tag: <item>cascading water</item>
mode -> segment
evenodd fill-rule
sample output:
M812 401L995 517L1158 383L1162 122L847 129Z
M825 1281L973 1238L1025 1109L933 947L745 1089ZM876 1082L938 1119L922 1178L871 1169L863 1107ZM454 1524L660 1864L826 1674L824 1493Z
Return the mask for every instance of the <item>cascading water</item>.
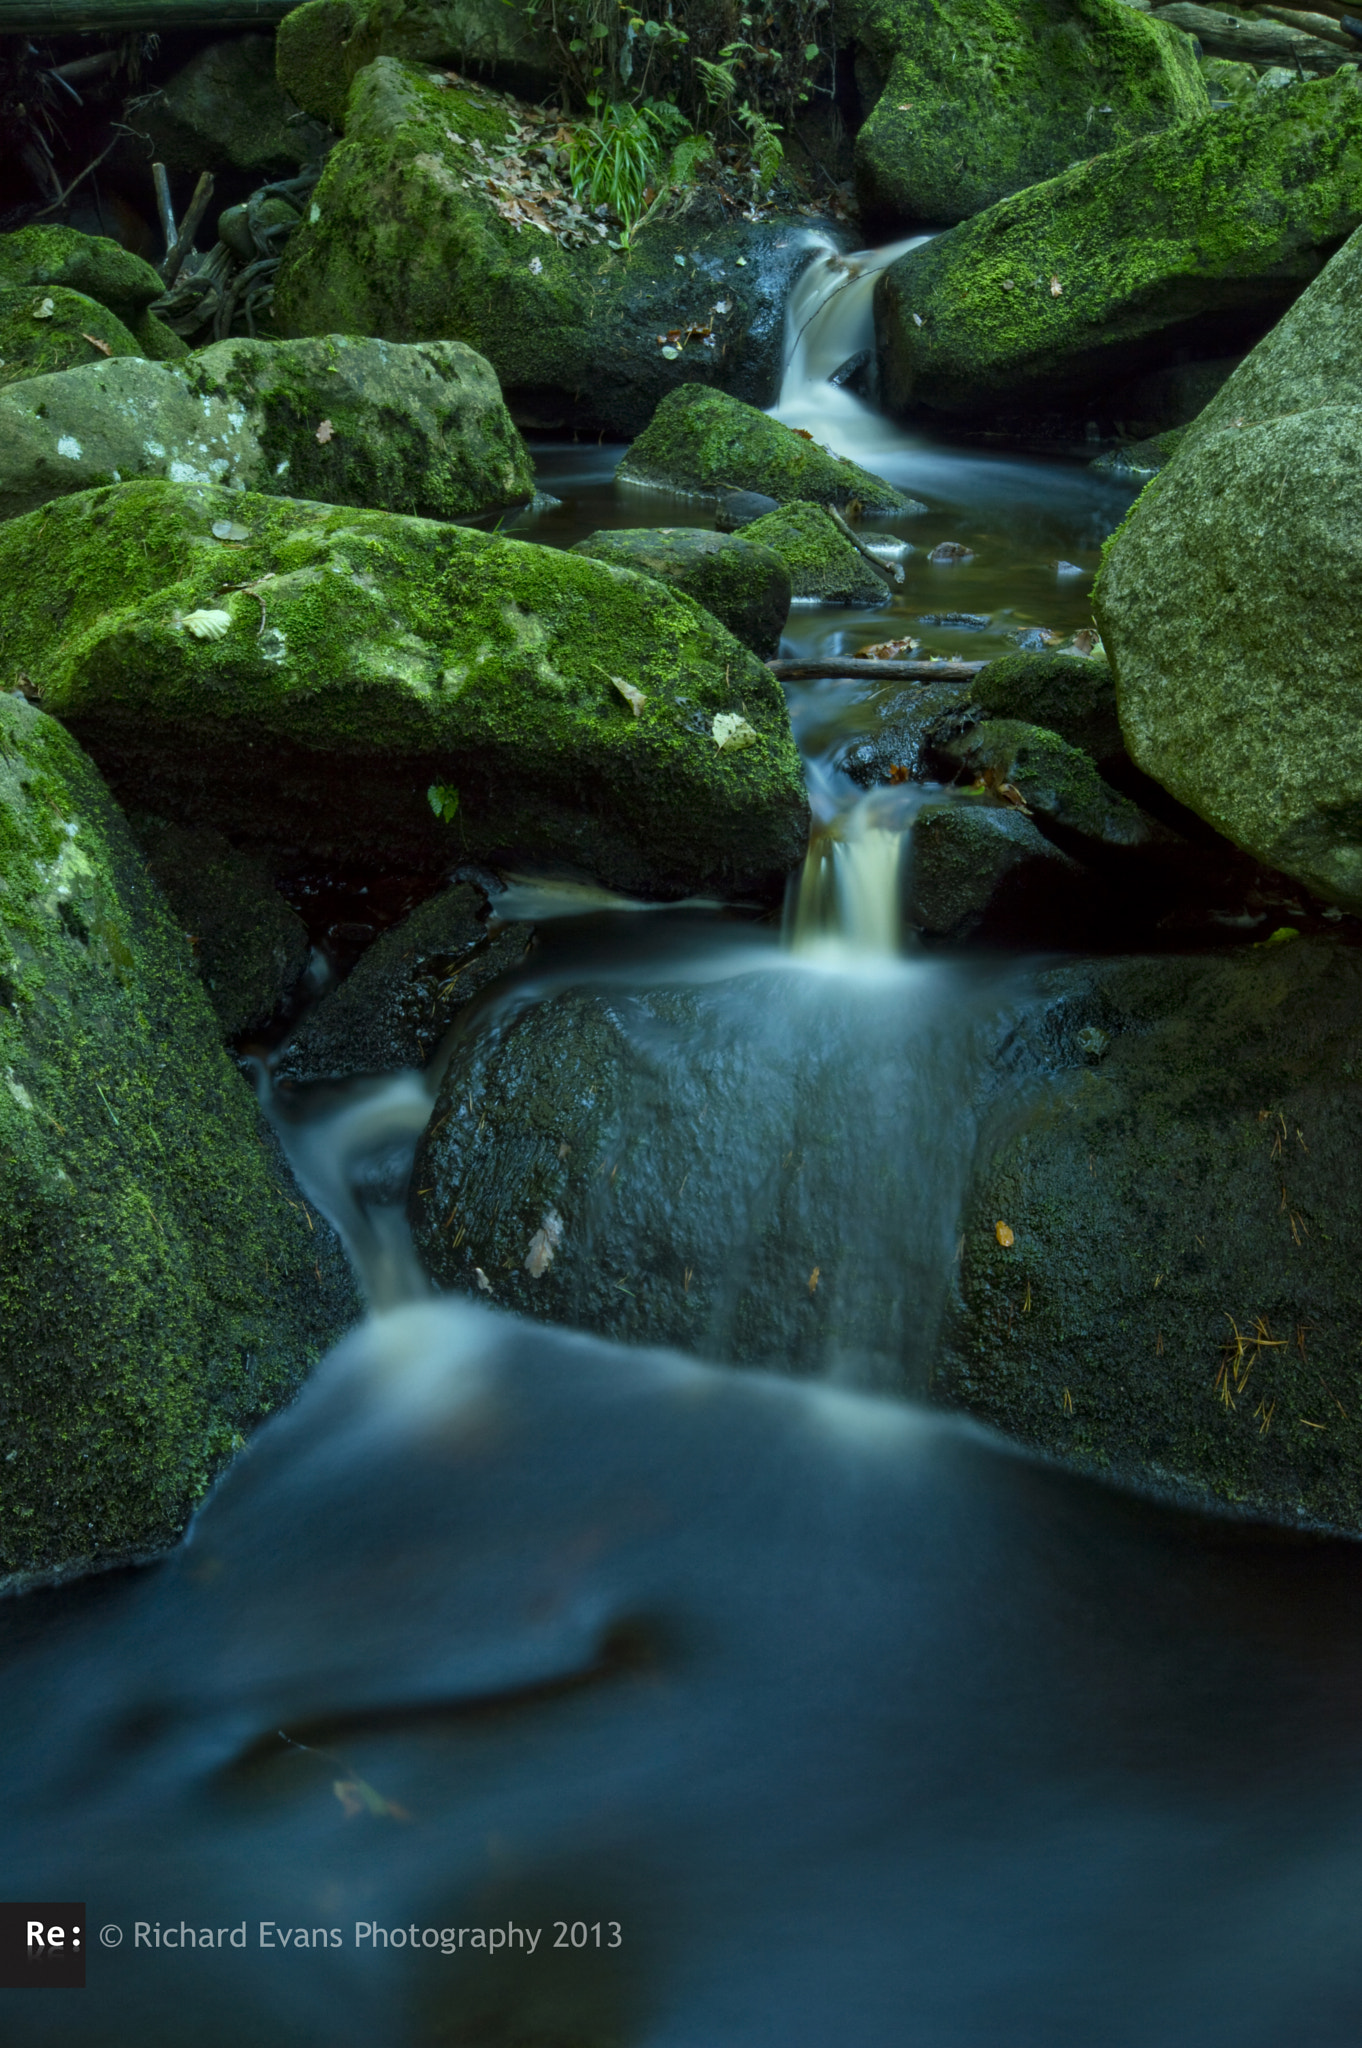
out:
M787 305L782 383L774 415L788 425L808 431L838 453L866 460L885 444L886 422L868 403L834 380L840 372L858 377L872 364L874 349L873 295L877 279L890 264L931 237L919 234L880 249L844 254L820 237L820 250L796 282Z

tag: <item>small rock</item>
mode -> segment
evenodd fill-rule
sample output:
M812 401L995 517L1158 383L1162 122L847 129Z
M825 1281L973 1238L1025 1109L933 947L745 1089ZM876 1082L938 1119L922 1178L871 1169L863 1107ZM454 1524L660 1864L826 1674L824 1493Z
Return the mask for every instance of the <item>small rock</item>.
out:
M953 563L973 559L973 550L959 543L953 542L942 542L930 551L927 559L934 564Z

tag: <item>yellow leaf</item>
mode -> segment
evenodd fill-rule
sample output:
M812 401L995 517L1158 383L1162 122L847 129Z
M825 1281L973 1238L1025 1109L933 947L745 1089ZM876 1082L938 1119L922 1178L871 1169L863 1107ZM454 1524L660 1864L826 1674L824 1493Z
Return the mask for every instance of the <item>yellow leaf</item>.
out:
M998 1244L1006 1249L1012 1247L1015 1241L1014 1231L1005 1221L998 1221L995 1226L995 1234Z

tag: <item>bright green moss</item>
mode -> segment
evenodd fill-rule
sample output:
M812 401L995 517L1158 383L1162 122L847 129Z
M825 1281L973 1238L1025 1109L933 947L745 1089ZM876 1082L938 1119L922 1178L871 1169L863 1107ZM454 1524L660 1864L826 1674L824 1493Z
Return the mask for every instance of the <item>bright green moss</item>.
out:
M791 575L779 556L747 535L737 536L684 527L663 529L612 529L596 533L577 545L573 551L651 576L693 597L745 645L762 656L775 655L792 599Z
M877 290L876 313L886 400L892 409L962 417L989 413L1002 402L1025 408L1073 402L1144 366L1171 331L1217 320L1271 322L1362 220L1362 94L1348 72L1137 141L1012 197L905 256L886 273Z
M311 1364L357 1310L352 1289L330 1237L312 1230L267 1149L249 1092L222 1052L182 934L172 924L95 769L60 725L15 696L0 697L0 1322L0 1581L144 1553L174 1539L196 1500L252 1425L291 1396Z
M700 384L685 384L668 394L622 461L618 473L621 481L662 486L696 494L717 495L734 489L757 491L784 502L803 500L844 509L855 503L870 511L907 511L919 508L892 485L740 399Z
M744 528L744 536L773 551L788 567L795 596L842 604L875 605L889 602L890 590L885 577L876 572L833 521L824 505L797 499Z
M1053 176L1073 163L1208 112L1208 100L1190 38L1113 0L851 0L845 9L864 58L884 89L856 139L857 191L865 216L886 225L965 220L1011 192Z
M86 295L64 288L0 287L0 385L96 362L104 355L133 356L140 352L132 333L103 305Z
M268 844L285 831L319 857L443 867L469 854L568 861L617 886L668 897L707 887L728 894L770 893L803 853L808 810L782 692L768 671L695 603L648 578L574 555L431 521L149 481L58 500L0 529L0 579L16 595L4 614L0 660L23 667L47 704L82 736L127 802ZM758 737L748 748L719 750L711 734L714 715L744 715ZM431 783L460 791L456 823L441 822L427 800ZM227 615L223 637L198 637L188 619L202 611ZM636 717L614 679L645 693ZM215 538L215 522L247 537Z

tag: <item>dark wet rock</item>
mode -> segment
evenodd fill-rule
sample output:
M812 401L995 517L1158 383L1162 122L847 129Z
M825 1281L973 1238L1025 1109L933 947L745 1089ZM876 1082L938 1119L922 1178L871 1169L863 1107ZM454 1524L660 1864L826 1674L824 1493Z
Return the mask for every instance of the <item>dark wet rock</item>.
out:
M1236 845L1346 909L1362 910L1362 815L1355 772L1360 697L1357 553L1362 525L1362 319L1359 315L1362 237L1355 235L1269 337L1250 355L1184 436L1170 462L1147 488L1107 548L1094 602L1114 668L1127 746L1139 767Z
M917 614L914 622L921 627L946 627L960 630L985 631L991 624L991 616L956 612Z
M425 1066L462 1008L490 982L522 961L528 940L526 930L517 926L489 936L482 892L469 883L457 883L422 904L368 948L347 978L306 1016L273 1065L275 1082L307 1082Z
M981 10L976 0L940 0L929 10L895 0L839 0L842 38L853 41L857 81L870 112L856 138L856 185L862 213L886 232L914 223L951 224L978 213L1005 195L1061 172L1078 160L1207 112L1208 98L1189 42L1115 0L1081 0L1058 11L1038 0L1019 0L1007 9Z
M95 769L62 726L16 696L0 696L0 778L5 826L0 875L6 957L0 967L0 1267L6 1338L0 1357L0 1584L74 1572L165 1547L256 1422L288 1401L325 1347L359 1312L338 1243L319 1218L311 1229L243 1080L231 1064L179 930Z
M1095 459L1091 465L1094 470L1145 481L1158 473L1170 459L1183 437L1185 429L1174 430L1145 440L1122 443Z
M161 278L151 265L111 239L60 226L35 225L0 236L0 288L61 287L99 301L129 330L140 353L156 361L178 360L188 353L185 343L148 309L164 290Z
M25 379L97 363L109 357L138 356L141 352L131 332L105 306L85 294L60 287L27 287L0 287L0 388Z
M912 829L907 916L925 937L956 945L979 939L1025 947L1072 946L1083 942L1094 913L1094 889L1080 865L1046 838L1027 817L1014 808L962 801L926 802L916 814Z
M621 481L661 486L698 495L726 497L733 488L765 492L786 506L796 501L881 512L912 512L924 509L887 481L830 452L806 433L792 428L731 394L694 383L679 386L661 402L647 427L628 450L617 472Z
M427 65L447 65L539 100L557 84L557 66L551 38L536 32L526 12L498 0L404 0L307 0L284 18L277 35L277 66L280 85L303 107L336 130L343 128L348 92L358 72L380 55Z
M237 845L280 848L326 865L444 874L460 859L568 865L611 887L651 897L776 895L806 849L808 801L783 693L768 669L698 606L652 580L575 555L448 523L150 480L64 498L0 527L0 576L6 588L6 652L44 702L86 739L127 804L223 831Z
M1160 366L1112 393L1110 410L1120 419L1122 437L1138 442L1170 435L1191 422L1211 402L1243 359L1243 350L1209 360L1191 360Z
M289 342L231 339L204 349L182 364L103 360L0 391L0 513L12 517L60 495L146 475L454 520L530 498L532 462L486 361L458 342L438 342L410 347L341 335Z
M937 746L937 751L968 777L982 777L991 788L1012 790L1048 834L1089 861L1122 854L1165 856L1185 845L1173 832L1104 782L1089 755L1050 731L1016 719L989 718L960 737Z
M792 281L810 259L809 219L791 214L735 220L712 188L698 187L669 203L622 248L617 227L576 207L559 233L539 233L488 185L521 178L531 146L557 156L556 127L537 110L382 56L357 77L348 105L345 140L330 156L301 228L290 238L278 277L272 315L280 332L297 335L339 332L415 342L441 336L467 342L491 361L515 419L528 429L598 431L624 440L640 433L667 392L697 380L726 388L757 405L771 403L780 376L784 307ZM541 165L545 192L568 204L562 176ZM668 334L691 338L679 349Z
M825 1370L831 1358L897 1386L912 1385L928 1345L952 1244L953 1193L967 1169L973 1034L985 1028L972 988L947 978L927 988L890 978L855 984L771 960L763 970L691 987L578 988L559 993L471 1034L456 1047L412 1175L409 1209L419 1254L439 1288L479 1296L532 1317L794 1372ZM909 1141L916 1169L902 1170Z
M737 532L777 509L780 501L762 492L735 490L724 493L718 503L715 514L715 528L721 532Z
M1362 952L1320 940L1304 940L1223 956L1084 963L1044 973L1036 1018L1008 1053L1019 1073L992 1112L964 1217L964 1253L934 1383L936 1392L1056 1458L1279 1516L1362 1526L1362 1369L1357 1340L1356 1249L1362 1229L1362 1188L1356 1170L1362 1130ZM1002 1220L1014 1236L1004 1248L994 1227Z
M876 287L876 319L884 400L893 413L1005 428L1062 416L1072 422L1124 419L1122 388L1183 349L1201 358L1223 357L1251 345L1282 314L1362 219L1362 94L1352 71L1229 112L1213 114L1104 154L1011 198L901 257Z
M279 83L275 71L275 38L271 35L242 35L201 48L157 91L142 98L126 118L131 132L129 156L144 169L149 155L166 164L181 209L186 207L197 176L204 171L246 173L252 183L286 177L322 155L334 137L328 127L303 113Z
M606 529L577 544L573 551L619 567L650 575L696 599L746 647L764 657L776 654L789 611L792 595L791 572L779 555L753 538L683 527L660 529Z
M889 603L892 593L887 573L881 573L852 543L822 505L799 500L779 508L745 529L745 537L771 551L787 566L794 596L845 605L869 606Z
M165 894L173 917L189 939L192 964L202 982L226 1040L267 1024L293 995L309 963L310 946L305 926L278 891L266 861L234 850L220 833L173 826L153 817L136 817L132 826L149 868Z
M972 560L974 551L964 544L948 541L940 543L929 552L928 559L931 563L942 564Z

